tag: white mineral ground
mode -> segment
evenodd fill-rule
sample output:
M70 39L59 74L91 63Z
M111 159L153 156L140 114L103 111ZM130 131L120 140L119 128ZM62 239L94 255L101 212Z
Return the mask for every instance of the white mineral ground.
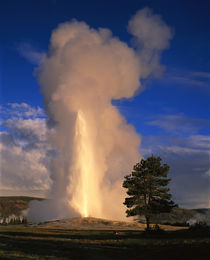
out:
M120 231L127 230L141 231L145 230L146 226L145 224L144 224L133 222L116 221L104 219L89 217L85 217L87 218L74 218L59 220L45 222L34 224L31 225L34 227L54 229L62 229L83 230L122 230ZM166 225L159 225L160 227L161 228L165 230L172 231L183 229L187 229L189 227L181 227ZM151 227L153 226L152 224Z

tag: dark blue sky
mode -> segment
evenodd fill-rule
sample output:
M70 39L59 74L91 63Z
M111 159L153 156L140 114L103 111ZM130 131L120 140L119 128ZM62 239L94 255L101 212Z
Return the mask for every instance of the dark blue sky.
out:
M42 104L42 99L39 93L39 87L33 74L35 64L31 64L18 53L18 46L24 43L30 44L37 51L47 51L50 37L52 31L58 24L75 18L84 21L94 28L103 27L111 29L114 35L119 37L123 41L129 42L130 36L126 30L127 23L131 16L139 9L147 6L153 9L154 13L160 14L165 22L173 29L174 35L170 49L164 52L162 58L162 62L166 67L166 71L163 75L162 79L145 82L147 90L130 102L125 102L127 106L140 109L139 113L166 113L162 110L166 107L176 113L185 113L190 117L208 117L208 94L209 75L204 76L196 73L201 72L209 72L210 68L209 59L210 61L210 35L209 30L210 20L209 16L210 6L209 1L152 1L148 0L142 1L129 1L125 0L119 1L42 1L26 1L20 0L18 1L1 1L1 65L2 83L1 81L2 94L1 99L3 103L12 102L25 102L35 106Z
M173 160L164 154L163 150L176 145L189 149L192 145L189 140L192 136L199 136L205 139L209 134L210 127L209 118L210 53L210 0L179 0L175 1L161 0L96 0L92 1L38 0L2 0L0 4L0 33L1 37L0 46L0 78L1 94L0 101L4 106L8 103L26 103L33 107L42 106L42 97L39 92L39 87L35 76L33 76L37 58L29 57L24 53L24 47L27 54L32 52L37 54L48 51L49 42L52 31L59 24L75 18L80 21L84 21L94 28L102 27L111 29L113 34L129 44L131 38L126 29L128 21L138 10L147 6L152 9L154 13L160 14L167 25L171 27L174 35L169 49L163 52L161 62L166 68L161 78L157 79L148 79L143 82L145 90L129 100L114 101L129 122L133 124L142 136L142 154L148 154L152 152L157 152L174 164ZM209 163L208 159L204 162L207 168Z

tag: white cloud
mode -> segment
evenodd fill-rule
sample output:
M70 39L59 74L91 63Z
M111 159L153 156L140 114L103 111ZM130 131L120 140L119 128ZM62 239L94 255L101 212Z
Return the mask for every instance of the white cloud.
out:
M34 49L34 48L31 44L24 42L20 44L19 45L17 49L20 55L22 56L31 63L37 65L39 65L44 56L44 52L40 52L40 51Z
M210 127L210 120L205 119L201 118L191 118L186 116L182 114L177 114L173 115L158 115L156 119L146 123L149 125L156 126L161 128L168 132L178 134L194 134L198 132L200 130L205 128Z
M30 195L43 196L49 190L51 183L50 174L48 165L51 157L50 152L52 149L47 140L47 134L48 130L46 124L46 120L43 112L41 108L34 108L24 103L21 104L13 103L1 108L1 116L3 113L3 119L0 124L7 130L0 132L0 165L1 163L0 172L0 195Z
M201 78L206 79L204 78L209 79L210 79L210 73L209 72L195 71L191 71L193 72L189 73L192 77L197 78Z
M206 135L192 135L187 138L188 144L189 146L194 147L200 149L206 150L208 149L209 151L210 147L210 136Z
M173 69L166 71L163 78L162 77L162 82L166 81L164 82L166 83L171 82L182 85L183 86L191 86L198 87L202 89L204 89L208 91L210 90L209 86L210 86L209 82L210 78L210 74L209 72L195 71L189 71L176 69Z
M44 160L49 160L46 155L46 146L39 146L39 148L33 148L29 150L25 149L18 144L15 144L13 141L9 143L3 143L1 139L0 150L1 160L0 177L1 181L0 186L1 194L3 189L6 190L13 190L12 195L18 191L21 195L21 189L27 190L29 195L35 190L46 192L50 187L51 182L49 172L46 166L41 162ZM9 134L4 133L5 136ZM9 139L12 140L12 138Z
M19 118L21 119L14 118L13 118L6 120L3 124L3 126L10 130L11 134L18 140L18 139L22 139L22 141L34 142L36 141L40 142L42 141L46 141L46 134L47 130L46 125L46 120L42 118L43 119L38 118L30 119L25 119Z
M30 104L22 103L9 103L4 106L0 106L0 116L2 119L14 117L17 118L44 118L46 117L43 109L39 107L36 108L29 105Z

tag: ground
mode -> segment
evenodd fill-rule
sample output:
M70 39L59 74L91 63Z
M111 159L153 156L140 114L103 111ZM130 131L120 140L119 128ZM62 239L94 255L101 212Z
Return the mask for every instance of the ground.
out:
M140 259L144 260L155 259L187 259L196 260L209 259L210 245L210 232L209 228L194 230L185 229L173 231L154 232L148 234L143 231L133 230L80 230L58 229L42 227L6 226L0 226L0 259L71 259L75 260L82 259L121 259Z

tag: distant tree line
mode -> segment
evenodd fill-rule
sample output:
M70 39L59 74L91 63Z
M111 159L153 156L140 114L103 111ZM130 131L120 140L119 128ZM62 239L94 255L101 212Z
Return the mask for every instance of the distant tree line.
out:
M18 216L13 216L15 217L2 218L0 224L1 225L14 225L25 224L29 223L27 221L27 219L24 215L24 217L20 216L16 217Z

